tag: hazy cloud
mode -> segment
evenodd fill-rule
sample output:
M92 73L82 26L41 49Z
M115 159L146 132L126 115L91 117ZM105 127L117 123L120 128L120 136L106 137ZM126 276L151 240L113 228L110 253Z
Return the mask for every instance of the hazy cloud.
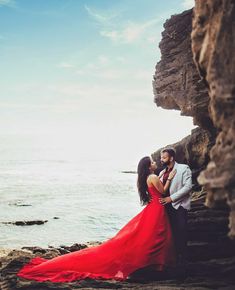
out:
M57 67L62 68L66 68L64 69L70 68L74 68L75 66L75 65L68 62L61 62L60 65L59 63Z
M143 22L137 22L129 20L129 21L121 19L117 20L117 16L120 16L120 12L115 14L111 11L107 12L108 11L98 11L94 8L91 8L86 5L85 4L85 8L88 13L101 27L100 32L99 32L101 36L108 38L115 43L132 43L143 38L144 37L147 42L154 43L154 36L156 32L155 26L162 21L166 17L163 15L157 16L151 19L147 20Z
M182 5L185 9L189 9L193 7L194 7L195 3L195 1L193 0L183 0Z
M108 38L114 42L119 43L117 42L124 43L132 43L145 37L148 42L152 43L154 40L154 36L152 35L153 31L152 32L153 28L156 35L156 30L155 26L162 21L162 17L156 17L156 18L148 20L144 22L140 23L129 21L122 27L117 29L112 29L106 28L100 31L101 35ZM148 35L151 34L150 36Z
M16 2L13 0L0 0L0 7L3 6L12 7L16 7Z
M88 7L86 4L85 6L84 6L89 15L94 19L101 24L109 23L111 19L115 18L117 15L116 13L110 12L111 11L104 13L106 12L101 12L96 10L96 9Z

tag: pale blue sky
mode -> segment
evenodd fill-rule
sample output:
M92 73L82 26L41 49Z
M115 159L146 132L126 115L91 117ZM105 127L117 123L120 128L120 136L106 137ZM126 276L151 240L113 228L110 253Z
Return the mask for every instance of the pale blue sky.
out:
M179 13L192 6L193 0L183 0L162 1L154 0L85 0L0 0L0 134L24 134L32 136L37 140L43 135L47 136L45 143L58 142L69 148L69 144L75 144L78 151L89 154L96 147L100 154L116 152L121 156L125 156L134 162L144 154L148 154L162 146L174 142L187 135L193 127L191 118L180 117L178 112L158 109L153 102L152 81L156 63L161 58L158 46L164 21L173 14ZM71 141L64 144L65 139ZM162 127L163 122L167 128Z

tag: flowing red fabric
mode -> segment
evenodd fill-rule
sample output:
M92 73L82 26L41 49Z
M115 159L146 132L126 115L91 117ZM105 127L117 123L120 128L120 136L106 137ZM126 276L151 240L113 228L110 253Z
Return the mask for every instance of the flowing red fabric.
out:
M150 266L159 271L163 270L168 266L173 266L175 263L175 254L171 229L166 210L163 205L160 204L158 198L162 195L153 187L149 187L149 192L151 196L151 202L147 204L143 210L133 218L112 238L99 245L63 255L49 260L38 257L34 258L19 271L17 275L26 279L40 281L63 282L69 282L86 278L99 279L113 279L121 281L125 280L130 274L139 269Z

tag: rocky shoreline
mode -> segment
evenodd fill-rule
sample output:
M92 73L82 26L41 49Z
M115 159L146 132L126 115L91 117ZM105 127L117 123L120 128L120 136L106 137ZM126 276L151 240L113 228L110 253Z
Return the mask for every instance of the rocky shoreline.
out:
M181 281L178 279L177 274L174 278L174 272L165 274L160 276L156 273L149 273L141 272L132 277L129 281L119 282L113 280L105 281L101 281L88 279L71 283L51 283L49 282L41 283L19 279L16 274L20 268L32 258L36 256L40 256L48 259L71 252L83 249L92 246L100 244L100 242L94 242L83 244L76 244L69 246L51 247L47 248L33 247L24 247L19 250L11 250L9 249L0 251L1 255L0 259L1 281L1 290L26 289L35 289L39 290L54 289L127 289L234 289L235 285L235 278L234 274L235 266L235 242L228 238L228 221L229 209L225 203L218 204L216 208L210 209L204 205L205 201L206 193L202 191L192 193L192 207L189 213L189 240L188 245L189 261L187 269L187 278Z

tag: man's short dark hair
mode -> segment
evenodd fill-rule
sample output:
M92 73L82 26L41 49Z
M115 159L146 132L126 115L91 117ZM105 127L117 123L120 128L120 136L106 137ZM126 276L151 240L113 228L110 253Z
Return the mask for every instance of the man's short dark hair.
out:
M166 148L162 150L161 153L167 153L171 156L169 157L173 157L175 159L176 152L175 151L173 148Z

